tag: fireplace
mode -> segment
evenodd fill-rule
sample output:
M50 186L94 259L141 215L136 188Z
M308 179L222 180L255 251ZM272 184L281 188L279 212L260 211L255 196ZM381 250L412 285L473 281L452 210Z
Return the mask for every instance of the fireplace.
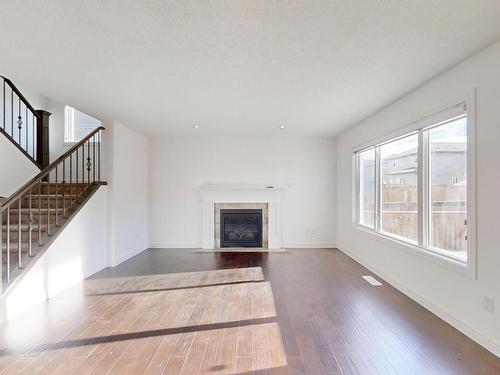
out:
M262 224L263 220L262 209L220 209L220 247L262 247L263 241L263 237Z

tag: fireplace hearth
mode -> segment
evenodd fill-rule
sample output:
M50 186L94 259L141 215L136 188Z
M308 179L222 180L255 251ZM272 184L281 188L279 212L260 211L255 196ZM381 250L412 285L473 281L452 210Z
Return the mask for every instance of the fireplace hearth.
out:
M220 209L220 247L262 247L262 241L263 237L262 228L262 209Z

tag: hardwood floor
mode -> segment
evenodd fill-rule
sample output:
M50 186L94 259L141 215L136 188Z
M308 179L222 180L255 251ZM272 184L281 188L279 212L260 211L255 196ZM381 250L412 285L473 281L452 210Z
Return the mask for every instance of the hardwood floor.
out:
M500 360L447 324L387 284L375 288L360 277L371 273L337 250L290 250L284 253L196 253L189 250L148 250L115 268L103 270L76 287L13 320L0 326L0 374L181 374L275 374L500 374Z

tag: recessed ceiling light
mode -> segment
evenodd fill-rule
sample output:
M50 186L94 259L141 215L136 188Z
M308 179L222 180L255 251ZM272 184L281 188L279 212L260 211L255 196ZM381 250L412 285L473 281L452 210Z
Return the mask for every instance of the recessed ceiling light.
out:
M199 127L200 126L196 124L194 125L193 126L194 129L198 129Z
M285 129L286 127L286 125L280 125L279 128L281 129Z

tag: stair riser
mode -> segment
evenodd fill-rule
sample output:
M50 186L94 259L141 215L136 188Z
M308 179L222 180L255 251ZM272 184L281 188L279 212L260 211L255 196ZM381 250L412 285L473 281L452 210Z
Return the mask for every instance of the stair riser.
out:
M33 224L35 225L39 222L43 223L41 224L46 224L48 215L42 213L39 217L37 210L33 210L32 218L33 220ZM17 226L19 219L17 214L15 215L11 215L10 218L10 224L16 224ZM21 217L21 224L26 224L28 221L29 215L27 214L22 214ZM56 217L56 213L51 213L50 216L50 222L54 222ZM63 210L61 210L58 214L58 218L61 218L63 214ZM4 217L3 223L4 225L6 224L6 220Z
M38 220L39 216L42 222L43 223L47 218L47 213L41 212L40 217L38 213L38 209L32 209L32 213L31 215L33 219L34 223L36 223L40 220ZM11 212L10 215L10 223L12 223L17 224L19 220L19 216L18 213L15 213ZM28 212L22 212L21 215L21 223L26 223L29 217L29 216ZM50 213L51 222L55 218L56 214L54 210L53 212ZM58 209L58 216L62 215L63 213L63 209ZM6 222L6 217L4 217L3 222L4 225Z
M11 226L13 227L9 227L10 236L17 235L19 231L17 226ZM2 226L2 239L6 238L7 231L6 226ZM28 228L26 225L22 225L21 228L21 233L28 233ZM38 232L38 225L33 225L32 228L32 233L34 232ZM46 231L47 227L47 225L42 223L41 228L42 232ZM51 223L51 227L52 225L54 223Z
M10 252L10 257L18 257L19 253L18 254L17 248L13 250L11 247ZM23 246L22 249L22 255L28 254L29 250L28 250L27 246ZM2 248L2 253L3 257L6 257L7 252L5 248ZM33 244L32 249L32 255L34 249L36 244ZM5 264L5 261L2 262Z
M39 200L38 197L33 197L31 201L31 209L38 207L38 202L40 199L41 208L47 208L47 200L50 204L50 208L56 208L51 206L57 201L60 206L58 206L58 209L62 209L63 201L66 201L67 206L69 202L73 202L76 200L81 199L81 197L73 195L72 196L68 195L64 196L60 195L56 197L55 195L42 195ZM29 200L21 200L21 209L29 209ZM16 210L17 213L18 205L17 201L10 206L10 210Z
M87 187L88 186L86 182L84 183L78 182L80 183L69 183L67 180L64 184L61 180L57 185L57 188L62 189L63 187L67 189L73 188L74 189L83 189ZM42 191L46 191L52 189L56 189L56 185L54 182L48 183L44 182L40 185L40 189L42 189ZM38 185L36 185L32 188L32 192L34 193L38 191ZM80 180L81 182L81 178L80 176Z
M41 194L55 194L57 191L59 195L63 193L63 190L65 194L78 194L82 192L85 188L86 187L77 186L79 187L71 186L65 186L59 185L58 187L54 186L48 187L47 186L41 187ZM36 187L32 189L32 194L38 194L38 187Z
M17 243L19 237L17 232L15 233L11 233L10 238L10 243ZM29 238L29 232L22 232L21 235L21 241L24 242L28 242ZM32 230L31 235L32 241L38 239L38 230ZM6 237L6 233L3 233L2 238L2 244L5 244L7 240ZM42 232L42 237L45 232L43 230Z
M57 201L57 208L59 209L67 208L71 206L73 203L73 205L77 204L78 200L76 202L73 197L72 199L68 198L65 199L65 204L63 207L63 200L64 199L60 198ZM52 209L56 209L56 202L55 198L50 198L52 199L48 200L49 204L48 208ZM42 198L40 202L40 208L42 209L47 208L47 199ZM38 200L34 200L33 202L32 200L32 209L38 209Z

